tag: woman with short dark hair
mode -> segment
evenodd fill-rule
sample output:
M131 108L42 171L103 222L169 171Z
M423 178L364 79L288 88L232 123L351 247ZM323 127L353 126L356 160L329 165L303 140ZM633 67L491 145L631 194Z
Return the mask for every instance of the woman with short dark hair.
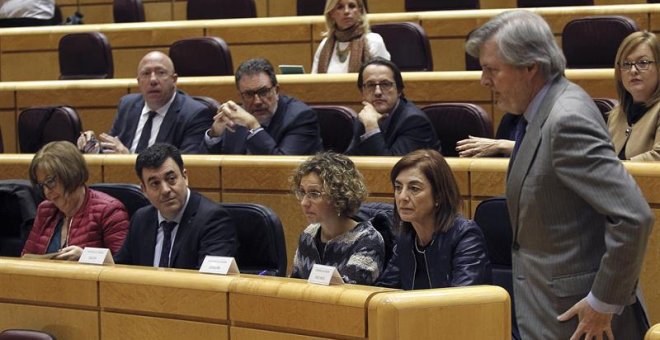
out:
M394 166L391 172L391 181L394 188L395 202L394 223L399 233L393 255L385 271L377 284L384 286L409 290L471 285L490 283L491 270L483 234L475 222L460 216L461 202L460 193L450 167L440 153L434 150L422 149L410 153L400 159Z
M84 247L96 247L109 248L113 254L119 251L124 241L128 229L129 219L124 205L116 199L104 193L87 188L85 184L89 177L89 173L84 158L75 145L66 141L57 141L46 144L35 155L29 167L29 175L31 182L41 190L46 200L39 205L34 223L23 250L23 254L36 254L57 253L53 259L68 260L78 260Z

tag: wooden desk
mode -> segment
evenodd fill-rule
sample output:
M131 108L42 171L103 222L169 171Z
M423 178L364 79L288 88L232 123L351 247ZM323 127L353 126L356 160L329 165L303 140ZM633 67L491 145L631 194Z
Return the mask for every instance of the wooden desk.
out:
M19 82L0 82L0 124L2 128L5 151L9 153L18 151L18 142L16 129L18 113L23 109L30 106L62 104L73 106L81 117L83 129L99 132L109 131L115 115L116 106L123 95L138 92L136 79L112 79L107 80L49 81ZM419 106L440 102L467 102L479 105L492 115L495 130L504 112L494 109L492 94L489 89L480 85L480 71L461 71L459 72L409 72L403 74L406 97ZM282 75L278 77L281 93L295 97L311 105L323 104L328 105L345 105L360 111L362 98L356 84L357 74L307 75ZM208 96L221 101L231 100L240 101L232 76L218 77L180 78L177 85L189 94ZM570 70L566 72L568 78L584 88L593 97L616 97L612 69L600 69L596 70Z
M108 0L58 0L58 5L62 8L63 16L67 17L77 10L84 14L84 22L88 24L107 23L113 23L112 1ZM159 21L186 20L186 8L187 0L143 0L146 21ZM258 17L291 16L297 16L296 0L255 0ZM388 13L405 12L404 0L379 0L369 4L369 13ZM517 5L515 0L490 0L481 2L481 9L506 8L515 8ZM595 0L595 5L607 5L622 4L645 3L645 0Z
M46 331L61 339L233 339L383 339L396 327L396 334L402 339L436 339L440 328L444 334L461 335L465 338L476 339L488 334L489 339L508 339L510 335L510 301L506 292L499 287L483 286L405 292L359 285L321 286L308 284L303 280L249 275L225 276L202 274L193 271L144 267L80 265L73 263L0 258L0 328L26 328Z
M51 27L13 28L0 30L0 81L53 80L59 76L59 66L57 49L60 38L66 34L75 32L98 31L106 35L113 49L115 78L132 78L136 76L136 68L140 58L150 50L159 50L167 53L169 47L174 41L185 38L201 36L219 36L229 44L235 68L246 59L259 56L268 58L274 65L285 64L302 64L307 71L311 69L313 54L322 38L321 33L326 28L322 16L298 16L266 18L180 21L114 24L103 24ZM505 9L423 12L376 13L369 16L371 23L411 21L423 26L430 40L436 71L460 71L465 69L463 44L469 32ZM548 21L559 42L562 28L569 20L580 17L598 15L626 15L635 20L640 28L660 33L660 4L636 4L631 5L542 8L532 9ZM175 7L186 2L175 2ZM378 5L382 0L373 2Z

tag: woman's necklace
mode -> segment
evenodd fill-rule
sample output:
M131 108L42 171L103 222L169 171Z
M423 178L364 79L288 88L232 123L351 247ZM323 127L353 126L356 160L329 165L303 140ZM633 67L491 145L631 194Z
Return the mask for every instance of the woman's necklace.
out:
M343 63L347 60L348 55L350 52L350 48L351 44L349 42L347 45L344 49L341 49L339 43L337 43L336 54L340 62Z

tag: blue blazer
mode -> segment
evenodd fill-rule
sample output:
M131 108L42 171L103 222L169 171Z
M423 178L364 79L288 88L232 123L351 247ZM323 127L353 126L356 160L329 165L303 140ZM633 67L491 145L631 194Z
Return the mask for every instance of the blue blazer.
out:
M382 133L377 133L361 141L359 137L365 133L364 125L360 121L356 119L356 125L353 142L349 147L346 153L350 155L377 156L401 156L418 149L429 149L440 150L440 144L435 131L431 123L426 114L416 107L414 103L410 102L404 98L400 98L399 104L391 114L378 123Z
M206 255L221 256L235 256L238 248L237 236L235 226L227 210L198 193L191 191L191 196L185 210L174 241L171 258L171 268L196 269L200 267ZM153 266L155 248L158 225L157 209L150 205L137 210L131 219L129 231L123 246L114 258L115 263L148 266Z
M262 131L247 139L249 132L247 128L238 125L235 132L226 131L221 142L207 148L208 153L227 154L281 155L310 155L322 150L322 145L316 112L304 103L293 98L279 94L278 107L267 127Z
M160 127L156 140L156 142L170 143L180 149L182 153L202 153L199 147L203 139L205 131L210 127L213 121L214 112L178 89L177 93ZM117 136L126 147L130 148L134 138L140 116L145 103L141 94L130 94L123 97L120 101L115 119L109 133L113 136Z

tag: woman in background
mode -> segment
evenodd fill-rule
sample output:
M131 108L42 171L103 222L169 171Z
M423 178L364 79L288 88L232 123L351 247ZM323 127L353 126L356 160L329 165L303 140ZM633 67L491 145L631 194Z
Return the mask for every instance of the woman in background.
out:
M366 9L363 0L327 0L324 12L326 24L325 38L321 42L315 54L311 73L340 73L357 72L363 62L375 57L382 57L389 60L390 56L380 35L376 33L370 32L368 21L366 15Z
M617 53L615 64L615 81L620 104L611 111L608 120L608 128L616 152L621 160L646 161L660 161L660 88L658 84L658 69L657 65L660 54L660 44L655 34L646 31L634 32L622 41Z
M486 284L490 282L491 270L483 234L478 226L474 221L466 219L460 214L461 202L459 190L450 168L440 153L434 150L422 149L410 153L400 159L394 166L391 172L391 180L395 194L394 224L399 230L394 253L377 285L408 290L415 289L423 289Z
M345 283L370 285L374 283L382 271L385 254L383 238L369 221L357 222L350 218L357 211L367 195L366 187L362 176L355 167L353 162L346 156L330 152L324 152L316 155L301 164L295 172L292 181L292 188L301 205L302 210L310 224L301 234L295 255L291 277L307 279L315 263L336 267Z
M87 188L85 184L89 177L89 173L84 158L75 145L67 141L57 141L46 144L35 155L29 167L29 176L32 183L40 188L46 199L38 207L34 223L23 250L23 254L37 254L56 253L53 259L66 260L78 260L84 247L94 247L109 248L114 255L122 246L128 230L129 218L124 206L120 201L104 193Z

